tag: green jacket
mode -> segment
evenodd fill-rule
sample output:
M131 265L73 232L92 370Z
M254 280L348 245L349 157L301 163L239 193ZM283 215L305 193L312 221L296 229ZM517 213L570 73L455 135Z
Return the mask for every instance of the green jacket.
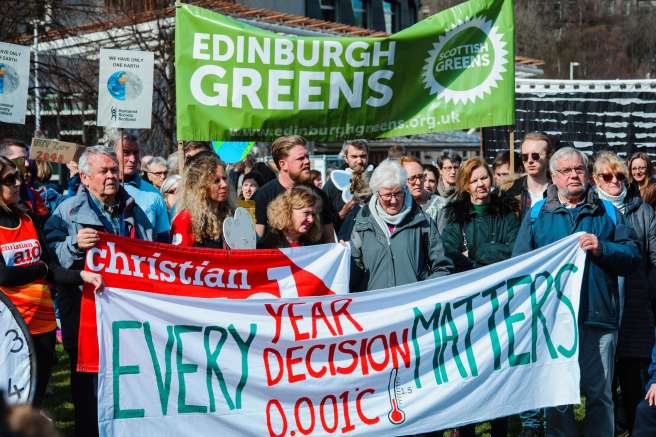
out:
M468 195L464 194L450 203L445 210L446 225L443 230L442 234L446 255L453 260L457 271L464 271L491 264L510 258L520 224L511 206L494 195L487 210L480 214L475 211Z
M371 215L367 204L362 208L356 218L350 243L352 251L351 291L359 291L381 289L406 284L450 274L453 269L453 264L445 255L441 239L435 222L413 201L411 211L390 236L389 243L384 233Z

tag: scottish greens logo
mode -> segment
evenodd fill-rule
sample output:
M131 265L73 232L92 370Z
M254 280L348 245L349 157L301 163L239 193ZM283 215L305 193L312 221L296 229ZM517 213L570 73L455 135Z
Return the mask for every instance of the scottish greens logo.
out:
M492 88L496 87L506 69L505 65L509 62L507 45L497 27L491 22L479 17L474 17L458 24L442 35L429 51L423 73L424 83L431 95L436 94L446 102L461 103L473 103L478 99L484 99L485 94L490 94Z

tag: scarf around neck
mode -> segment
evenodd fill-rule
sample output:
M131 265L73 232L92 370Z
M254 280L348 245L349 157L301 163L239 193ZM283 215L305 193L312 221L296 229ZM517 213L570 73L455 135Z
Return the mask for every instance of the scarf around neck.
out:
M610 201L623 215L626 211L626 205L624 201L627 194L627 189L628 188L624 187L622 192L617 196L613 196L607 193L597 186L597 193L599 197L604 200Z
M404 203L402 209L397 214L393 215L386 213L380 205L379 200L379 194L375 193L371 198L368 205L370 212L376 223L381 229L389 243L391 234L388 225L396 226L400 224L410 211L412 206L412 197L405 186L404 189Z

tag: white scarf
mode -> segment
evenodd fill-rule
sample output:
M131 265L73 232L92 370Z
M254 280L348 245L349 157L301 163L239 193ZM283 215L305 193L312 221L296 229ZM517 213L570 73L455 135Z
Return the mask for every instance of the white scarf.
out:
M617 196L613 196L609 194L604 191L597 185L597 190L598 196L602 199L610 201L623 215L626 211L626 205L624 201L627 194L627 189L628 188L624 187L622 192Z
M371 214L375 221L381 229L387 240L389 243L391 234L388 225L398 225L407 216L411 209L412 205L412 197L405 186L403 189L404 193L404 203L402 209L397 214L393 215L386 213L380 205L379 200L379 194L375 193L371 198L368 205Z

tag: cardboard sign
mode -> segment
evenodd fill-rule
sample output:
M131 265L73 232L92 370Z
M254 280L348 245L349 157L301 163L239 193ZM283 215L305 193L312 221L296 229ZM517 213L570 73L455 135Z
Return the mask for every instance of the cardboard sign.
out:
M29 158L35 160L39 160L60 163L67 163L71 161L76 161L84 150L84 146L79 145L75 143L65 142L54 139L34 138L31 145Z
M151 128L154 56L153 52L101 49L100 54L99 77L98 109L97 126L120 128Z
M30 48L23 46L0 42L0 122L24 124L27 104L27 97L29 80L30 62Z

